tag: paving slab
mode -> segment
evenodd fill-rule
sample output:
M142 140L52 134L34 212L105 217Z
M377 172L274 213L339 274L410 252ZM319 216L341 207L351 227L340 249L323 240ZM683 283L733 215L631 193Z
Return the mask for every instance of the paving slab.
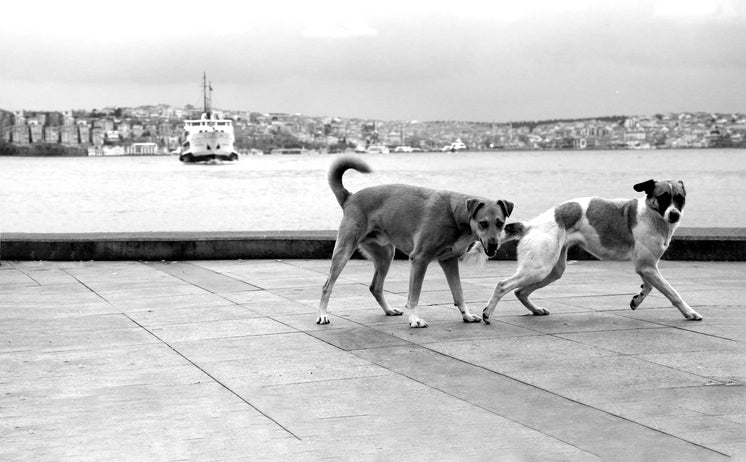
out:
M745 263L661 261L662 273L706 319L689 323L655 290L636 312L628 308L629 299L639 288L639 279L626 262L571 261L564 278L534 296L552 315L533 317L511 294L501 301L490 325L463 323L439 267L430 268L423 288L421 314L431 325L425 329L409 329L406 316L386 317L367 289L374 270L369 262L354 259L346 267L329 301L332 325L315 324L318 301L329 267L329 260L209 260L178 262L0 262L0 459L5 460L501 460L579 461L616 460L746 460L746 348ZM480 312L496 283L514 272L516 262L502 261L462 269L466 299L474 312ZM391 306L404 307L409 273L407 261L396 260L384 288Z

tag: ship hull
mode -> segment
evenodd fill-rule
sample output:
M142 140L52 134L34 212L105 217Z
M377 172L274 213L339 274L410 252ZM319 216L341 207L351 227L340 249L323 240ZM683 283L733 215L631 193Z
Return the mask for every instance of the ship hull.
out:
M230 162L238 160L238 155L233 146L234 139L232 125L229 121L221 120L213 120L204 119L199 121L187 121L187 141L185 144L185 149L178 159L185 163L211 162L218 161L226 161Z

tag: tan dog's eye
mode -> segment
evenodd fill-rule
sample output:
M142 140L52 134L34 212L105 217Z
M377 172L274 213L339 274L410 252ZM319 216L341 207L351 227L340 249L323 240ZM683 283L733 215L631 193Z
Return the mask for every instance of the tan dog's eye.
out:
M488 228L489 224L489 222L487 221L479 221L478 224L480 228L484 229Z
M496 221L496 225L498 228L502 228L504 226L504 222L502 220L498 219Z

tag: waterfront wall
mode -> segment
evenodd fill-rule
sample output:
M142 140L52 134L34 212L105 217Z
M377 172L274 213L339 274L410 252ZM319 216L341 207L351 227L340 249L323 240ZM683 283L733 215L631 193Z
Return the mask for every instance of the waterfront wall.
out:
M323 231L229 232L169 232L113 233L48 234L30 233L0 233L0 260L46 260L69 261L106 260L144 260L149 261L176 260L235 259L327 259L331 257L336 237L336 231ZM746 228L679 228L663 260L709 261L746 261ZM501 247L495 260L515 260L515 241ZM589 254L576 247L570 251L569 258L574 260L593 259ZM397 258L407 258L402 254L397 252Z

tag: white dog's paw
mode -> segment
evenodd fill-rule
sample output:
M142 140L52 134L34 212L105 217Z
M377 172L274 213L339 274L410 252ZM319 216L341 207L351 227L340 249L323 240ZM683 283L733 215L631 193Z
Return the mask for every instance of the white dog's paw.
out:
M399 316L403 315L403 311L399 309L393 308L392 308L384 312L388 315L386 316Z
M690 321L700 321L704 318L695 311L693 309L691 312L686 315L685 316L686 319Z
M428 323L423 319L419 318L410 318L410 319L409 323L411 328L424 328L428 327Z
M316 324L325 325L331 324L330 323L330 317L326 314L322 314L317 317Z
M462 315L462 318L465 323L477 323L482 321L482 317L479 316L471 313L466 313Z
M490 314L488 313L488 309L487 307L483 309L482 316L482 321L486 324L490 324Z
M632 310L636 310L641 304L644 299L643 295L642 294L638 294L634 296L633 296L630 302L630 307Z

